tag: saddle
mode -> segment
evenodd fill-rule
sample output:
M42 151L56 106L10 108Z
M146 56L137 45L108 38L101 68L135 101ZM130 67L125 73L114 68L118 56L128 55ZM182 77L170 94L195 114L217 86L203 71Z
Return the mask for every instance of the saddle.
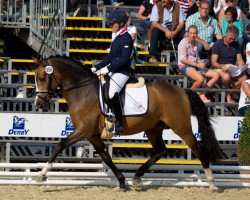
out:
M131 83L128 81L123 88L120 93L120 102L123 112L123 116L137 116L142 115L146 113L148 109L148 96L147 87L146 87L144 78L140 77L139 77L136 83ZM101 77L100 79L101 84L99 84L99 101L101 109L102 112L105 117L105 127L103 131L103 132L105 136L102 136L103 139L109 139L114 135L108 130L112 130L114 125L114 115L111 109L112 108L111 103L108 96L109 86L109 76L108 78L104 77Z

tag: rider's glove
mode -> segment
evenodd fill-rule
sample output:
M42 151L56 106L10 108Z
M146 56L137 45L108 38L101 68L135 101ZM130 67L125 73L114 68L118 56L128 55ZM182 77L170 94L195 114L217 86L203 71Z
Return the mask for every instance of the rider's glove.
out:
M91 70L93 73L96 72L97 69L94 67L92 67Z
M106 75L109 71L107 67L103 67L105 68L101 68L100 73L102 75Z

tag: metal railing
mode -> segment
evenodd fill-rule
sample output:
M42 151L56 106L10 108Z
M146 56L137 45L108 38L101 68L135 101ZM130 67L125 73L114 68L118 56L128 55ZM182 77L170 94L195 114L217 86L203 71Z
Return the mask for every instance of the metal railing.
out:
M30 42L29 42L31 46L37 46L37 40L43 41L39 43L40 47L35 47L35 49L39 49L39 53L44 57L55 54L63 55L65 50L65 45L63 40L63 36L64 30L66 23L66 0L34 0L30 2Z
M30 1L20 0L0 0L0 24L3 26L10 28L14 28L18 27L27 28L29 27L29 16L28 18L29 7Z

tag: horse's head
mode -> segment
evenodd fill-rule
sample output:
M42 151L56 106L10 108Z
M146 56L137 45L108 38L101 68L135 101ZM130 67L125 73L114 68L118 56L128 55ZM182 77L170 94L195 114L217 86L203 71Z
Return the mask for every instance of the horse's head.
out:
M34 62L36 66L35 75L36 91L35 106L45 111L49 110L50 101L53 96L55 92L58 88L59 86L55 76L54 68L46 61L35 58L33 58Z

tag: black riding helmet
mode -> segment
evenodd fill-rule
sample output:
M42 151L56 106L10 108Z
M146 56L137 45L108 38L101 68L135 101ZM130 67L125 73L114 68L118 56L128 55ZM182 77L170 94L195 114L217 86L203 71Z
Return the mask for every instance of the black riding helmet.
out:
M128 17L125 11L120 9L116 9L112 10L109 14L107 18L107 25L109 26L114 23L119 23L119 25L121 21L122 22L125 24L127 23Z

